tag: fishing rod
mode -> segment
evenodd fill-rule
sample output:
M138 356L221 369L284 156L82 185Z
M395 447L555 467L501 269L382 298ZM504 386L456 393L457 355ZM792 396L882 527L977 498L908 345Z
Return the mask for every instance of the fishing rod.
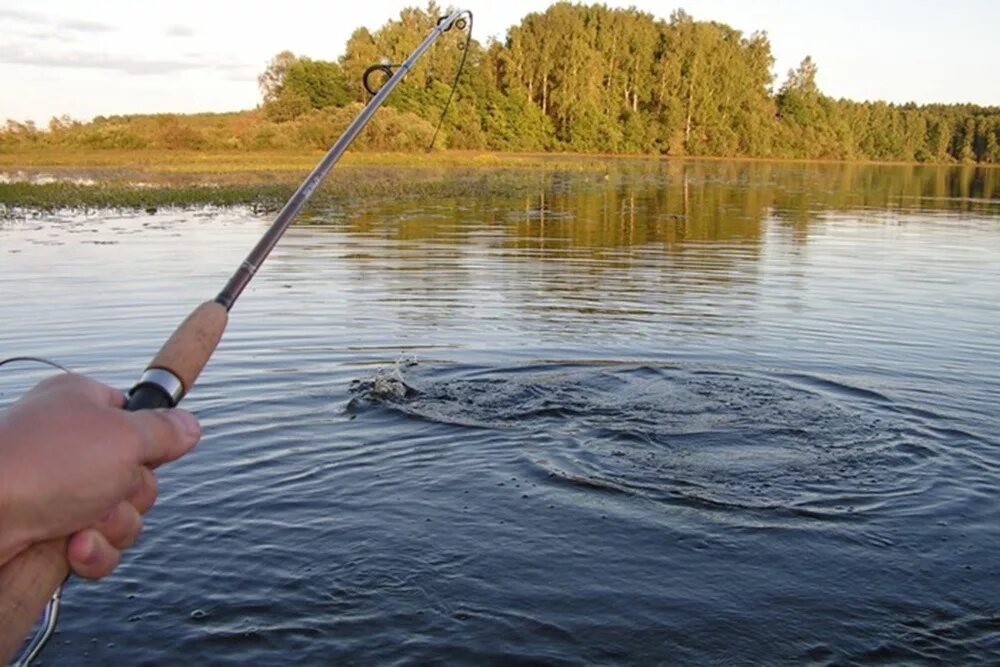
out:
M462 59L463 66L471 37L472 12L458 10L438 19L434 28L404 62L398 65L378 65L365 70L364 86L373 96L281 209L271 225L215 298L198 305L177 328L154 357L139 380L127 395L126 411L174 407L189 392L220 341L228 321L228 313L274 247L313 193L384 101L422 55L447 31L469 29ZM38 656L53 633L57 622L63 584L70 574L66 557L67 539L63 538L34 545L6 564L0 571L0 629L0 657L13 655L21 642L14 637L24 637L45 611L37 634L27 645L14 665L27 665ZM374 92L368 79L373 71L385 72L390 77ZM446 104L438 129L448 108Z

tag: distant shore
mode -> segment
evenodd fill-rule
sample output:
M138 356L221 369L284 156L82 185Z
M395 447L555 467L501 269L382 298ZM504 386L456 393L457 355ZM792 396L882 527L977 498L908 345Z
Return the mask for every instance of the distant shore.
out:
M108 178L114 178L113 170L127 170L131 173L146 173L152 175L211 175L295 172L309 171L323 155L325 151L302 149L263 150L168 150L64 149L46 148L0 150L0 172L54 168L58 170L90 170L99 175L106 169ZM579 170L602 169L610 161L739 162L817 164L843 164L942 167L996 168L1000 165L894 161L791 159L741 157L718 157L556 152L508 152L465 150L439 150L432 152L347 152L339 163L343 166L443 167L537 167Z

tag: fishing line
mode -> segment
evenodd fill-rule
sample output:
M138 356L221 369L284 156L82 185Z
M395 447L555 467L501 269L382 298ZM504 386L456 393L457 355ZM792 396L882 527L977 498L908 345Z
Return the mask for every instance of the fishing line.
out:
M66 373L73 373L69 369L53 361L43 358L31 356L16 356L0 360L0 367L10 363L21 362L30 362L44 364L62 371Z
M434 144L443 124L446 115L456 91L459 80L464 68L471 43L473 24L473 16L471 11L467 11L468 17L468 31L464 45L460 45L462 55L457 72L452 84L448 99L439 119L437 126L430 142L426 150L428 153L432 151ZM464 19L459 19L451 25L460 30L466 28ZM444 20L448 17L442 17L439 21L439 23Z
M473 24L473 16L471 11L466 10L458 16L467 15L468 21L464 18L458 18L444 28L443 32L449 32L453 27L461 31L468 27L465 43L459 43L458 47L462 54L446 103L440 115L432 138L424 152L428 153L432 151L436 140L456 92L457 86L464 69L471 43ZM398 64L384 63L369 66L363 73L362 80L363 87L372 96L377 95L381 87L375 88L369 79L372 74L380 73L392 78L395 69L402 66ZM452 17L443 16L438 19L436 26L440 26Z

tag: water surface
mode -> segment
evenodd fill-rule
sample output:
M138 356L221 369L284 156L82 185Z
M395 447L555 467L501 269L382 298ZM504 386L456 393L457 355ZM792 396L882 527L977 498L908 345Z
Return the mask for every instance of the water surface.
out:
M115 575L100 584L70 583L60 632L44 656L46 664L303 663L335 664L838 663L852 662L993 663L1000 654L1000 416L1000 355L996 343L1000 306L1000 170L740 163L615 162L604 172L535 171L526 197L352 202L336 210L313 210L288 234L235 308L224 340L186 403L205 425L204 441L188 458L162 471L161 498L141 541ZM199 302L214 295L270 221L243 209L29 216L0 223L0 292L7 317L0 338L0 356L39 354L126 388L180 319ZM42 372L20 367L0 375L0 400L10 401Z

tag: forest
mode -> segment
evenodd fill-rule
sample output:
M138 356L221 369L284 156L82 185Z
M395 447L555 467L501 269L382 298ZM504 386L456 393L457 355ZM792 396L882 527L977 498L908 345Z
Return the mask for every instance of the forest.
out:
M435 147L440 148L527 152L572 152L647 155L774 158L1000 164L1000 108L966 104L924 105L833 99L816 87L817 64L808 56L779 82L771 73L774 61L766 32L747 35L722 23L696 20L680 9L665 20L637 10L559 2L509 28L504 39L483 44L456 29L449 32L419 61L354 146L377 151L420 151L430 143L463 59L465 64ZM355 29L338 61L322 61L289 50L276 55L258 77L262 100L256 109L231 113L110 116L84 123L67 117L53 118L47 128L10 120L0 130L0 150L52 147L88 149L327 149L371 95L362 86L362 74L369 65L402 62L445 12L433 2L424 8L410 7L375 31Z

